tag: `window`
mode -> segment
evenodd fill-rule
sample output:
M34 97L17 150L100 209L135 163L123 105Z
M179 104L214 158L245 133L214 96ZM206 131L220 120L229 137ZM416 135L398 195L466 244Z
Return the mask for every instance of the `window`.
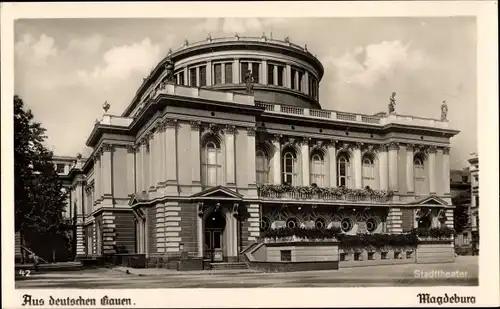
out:
M463 183L467 183L468 181L468 176L462 176L462 181Z
M225 63L224 67L225 73L225 78L224 82L225 84L229 84L233 83L233 69L232 71L233 64L231 63Z
M269 167L268 158L265 152L259 149L256 153L256 170L257 174L256 177L257 184L264 184L268 183Z
M351 231L354 226L354 224L351 218L343 218L341 222L341 229L343 232L347 232Z
M368 186L373 189L375 182L375 174L374 163L373 158L369 156L365 156L363 160L363 162L362 169L363 167L362 173L363 185L364 187Z
M313 154L311 161L311 172L310 179L311 183L315 183L319 186L321 187L325 185L324 181L325 179L325 168L323 156L319 153L315 153L317 154Z
M381 259L383 260L388 258L388 252L381 252Z
M214 64L214 84L217 85L222 84L222 64Z
M292 217L286 220L286 227L291 228L295 228L300 226L299 222L296 218Z
M178 75L178 84L180 85L184 85L185 83L184 72L180 72Z
M406 254L406 259L411 259L413 256L413 251L407 251Z
M285 184L295 185L296 183L296 157L294 152L292 151L288 151L284 153L283 158L283 176L282 183Z
M267 67L267 73L268 83L269 85L273 85L275 84L274 75L274 65L270 64L268 64Z
M340 155L337 161L337 185L347 187L348 185L348 181L350 174L350 169L348 157L344 155Z
M377 229L378 225L377 220L373 218L369 218L366 222L366 227L368 232L373 233Z
M199 69L199 87L207 86L206 85L206 66L200 66Z
M220 149L220 148L214 141L210 140L203 146L202 163L202 184L208 186L214 186L218 185L221 179Z
M340 261L346 261L346 253L340 253Z
M284 84L285 71L285 67L279 66L277 66L277 85L280 86L284 86L285 82Z
M309 80L309 93L312 98L317 100L318 98L318 83L315 77L314 77L310 75Z
M280 250L280 255L281 261L292 261L291 250Z
M375 257L375 252L368 252L368 260L374 260L375 259L374 255Z
M356 261L360 261L361 259L361 253L359 252L355 252L354 255L354 260Z
M267 217L263 217L260 222L260 230L262 231L266 231L270 229L271 227L271 220Z
M240 71L241 77L241 82L244 83L246 82L246 77L247 72L249 69L249 63L247 62L242 62L241 65L241 73Z
M56 172L59 173L64 173L65 171L65 165L63 164L56 164Z
M192 68L190 69L189 70L189 86L191 86L196 87L197 85L196 68Z
M415 157L414 160L414 179L415 193L418 194L424 194L425 192L425 187L424 189L425 181L425 171L423 161L421 157Z
M258 63L252 63L252 67L251 65L252 70L252 74L254 79L254 83L260 83L260 73L259 75L260 64Z
M394 259L400 259L401 257L400 252L394 252Z

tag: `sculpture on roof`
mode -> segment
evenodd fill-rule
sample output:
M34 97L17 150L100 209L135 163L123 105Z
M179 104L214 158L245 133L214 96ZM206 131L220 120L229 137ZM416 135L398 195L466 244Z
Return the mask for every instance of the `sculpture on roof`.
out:
M252 93L253 91L254 78L251 71L249 69L245 75L246 91L246 93Z
M207 40L207 41L211 42L209 41L212 41L212 38L211 33L208 33Z
M82 157L82 154L81 153L77 153L76 157L79 161Z
M390 102L388 106L389 112L389 113L393 113L395 112L396 98L395 100L396 92L393 92L390 98Z
M447 101L443 101L441 107L441 121L445 121L447 120L448 108L446 102Z
M172 50L170 47L167 54L167 56L170 56L172 54Z
M284 40L286 43L290 43L290 40L288 36L287 37L286 36Z
M168 82L173 82L174 74L174 65L173 61L169 58L167 58L165 65L166 74L165 81Z
M110 104L106 101L105 101L102 106L103 109L106 114L109 109L110 107Z
M238 33L236 31L235 36L236 40L239 40L240 37Z
M189 44L188 40L186 38L184 41L184 46L186 46L186 48Z
M307 44L305 44L304 49L306 52L308 51Z

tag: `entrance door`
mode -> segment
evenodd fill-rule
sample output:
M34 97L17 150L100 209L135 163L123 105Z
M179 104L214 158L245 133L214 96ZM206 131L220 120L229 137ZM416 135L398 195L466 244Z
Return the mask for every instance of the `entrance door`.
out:
M223 255L223 234L225 226L225 218L219 213L213 213L207 217L205 225L204 240L204 259L209 260L212 262L222 262L224 258Z

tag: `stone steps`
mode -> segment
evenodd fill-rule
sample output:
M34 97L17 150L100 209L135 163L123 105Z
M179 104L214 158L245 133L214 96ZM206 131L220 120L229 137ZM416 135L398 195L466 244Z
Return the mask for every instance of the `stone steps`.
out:
M246 263L240 263L242 262L238 263L211 263L210 265L210 269L213 270L219 270L238 269L248 269L248 267Z

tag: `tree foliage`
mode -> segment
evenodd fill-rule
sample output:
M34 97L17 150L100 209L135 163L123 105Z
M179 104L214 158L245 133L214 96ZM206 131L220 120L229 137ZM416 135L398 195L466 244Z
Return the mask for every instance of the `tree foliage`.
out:
M454 210L454 228L457 233L462 232L469 224L469 208L471 201L471 194L470 189L460 192L459 194L452 198L452 204L456 206Z
M22 231L29 234L64 234L67 229L62 213L66 203L67 193L62 191L62 185L54 168L52 160L53 153L45 147L44 142L46 138L45 130L40 123L35 122L31 110L25 110L23 100L17 96L14 96L14 166L15 188L15 231Z

